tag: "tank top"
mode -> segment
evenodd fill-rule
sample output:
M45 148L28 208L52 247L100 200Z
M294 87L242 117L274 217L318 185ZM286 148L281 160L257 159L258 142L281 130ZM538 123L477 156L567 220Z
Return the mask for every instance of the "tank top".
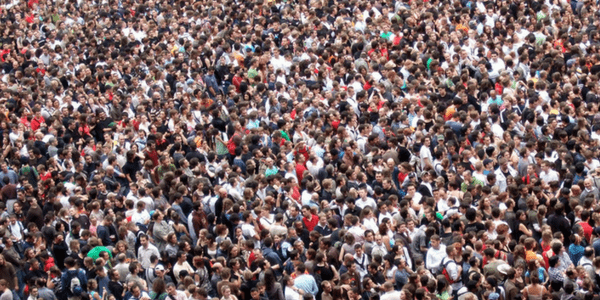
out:
M538 288L538 295L532 294L530 290L531 285L526 287L528 298L528 300L542 300L542 296L543 292L541 291L539 287Z

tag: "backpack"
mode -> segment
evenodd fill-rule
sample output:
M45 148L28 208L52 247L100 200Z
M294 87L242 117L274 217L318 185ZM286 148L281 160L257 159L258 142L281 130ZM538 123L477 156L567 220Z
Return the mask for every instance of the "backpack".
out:
M451 263L457 264L452 260L448 260L442 263L441 270L442 275L444 275L447 281L450 285L461 281L460 276L459 277L456 281L452 279L448 271L447 270L448 265Z
M78 277L78 273L77 273L71 278L70 283L70 289L71 293L75 296L81 296L82 292L83 294L83 289L81 285L80 279Z

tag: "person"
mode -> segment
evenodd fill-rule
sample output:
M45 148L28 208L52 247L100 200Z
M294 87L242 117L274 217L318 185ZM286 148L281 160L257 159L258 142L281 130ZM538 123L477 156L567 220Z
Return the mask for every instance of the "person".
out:
M64 292L60 294L65 296L65 299L71 300L76 299L80 299L83 292L87 291L87 277L84 273L84 271L79 268L76 261L71 257L67 257L64 262L66 269L61 276L60 282L60 286Z
M0 280L0 292L2 292L1 296L0 294L0 299L5 300L12 300L13 298L13 294L11 290L9 289L7 280L1 279Z
M506 273L507 279L505 283L504 284L505 295L505 299L515 299L515 298L519 292L520 293L518 286L517 288L516 273L515 268L510 268ZM539 282L539 277L538 280Z
M269 269L265 271L264 276L264 280L265 290L266 294L269 299L278 300L284 300L283 288L282 288L280 283L275 281L277 281L277 280L273 270Z
M522 292L523 298L523 299L532 300L536 300L543 299L543 295L547 293L547 292L546 288L542 285L540 284L539 279L538 277L534 276L532 276L530 280L530 284L525 287Z
M383 284L383 288L385 292L381 297L380 299L384 300L401 299L403 299L402 298L399 291L394 290L393 286L391 283L387 282Z
M147 235L141 234L138 238L141 245L138 249L138 259L143 268L147 269L150 265L151 262L150 259L152 255L156 255L158 258L160 254L157 247L150 243Z
M129 296L128 300L135 300L150 299L149 295L144 291L143 291L139 285L135 284L134 283L130 289L130 298Z
M231 294L231 288L228 286L223 286L222 290L221 291L222 295L221 300L237 300L237 298L236 296Z
M6 283L6 287L10 290L18 291L19 289L17 274L15 267L9 262L7 262L4 255L0 253L0 279L4 279Z
M441 243L441 238L437 235L433 235L430 240L430 247L427 251L426 259L425 264L427 269L431 271L434 274L440 273L439 272L440 265L443 259L447 256L446 247L445 245Z
M302 295L304 294L304 290L301 289L294 286L294 281L295 281L291 276L287 275L286 274L283 278L283 282L285 283L285 290L284 294L286 300L298 300L302 299Z
M107 291L112 295L114 295L116 300L122 300L125 290L125 286L124 288L122 281L121 283L121 278L120 271L116 269L112 269L108 271L108 273L110 277L110 282L108 283L108 287Z
M169 283L167 284L167 288L168 298L171 299L179 300L183 300L187 299L187 297L186 293L182 291L177 289L174 283Z
M307 294L316 295L318 291L318 287L315 280L313 276L309 274L305 274L306 268L303 263L300 263L296 266L294 274L295 274L294 287L302 290L304 292L301 294Z

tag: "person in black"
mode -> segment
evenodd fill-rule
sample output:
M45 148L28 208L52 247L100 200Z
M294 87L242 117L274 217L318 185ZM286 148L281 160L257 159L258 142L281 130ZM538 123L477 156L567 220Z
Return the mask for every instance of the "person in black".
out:
M344 215L348 215L349 214L357 216L359 216L361 211L361 208L360 208L355 205L355 199L351 198L346 198L345 202L347 207L345 211L344 210Z
M135 176L136 172L141 170L140 159L133 150L131 150L127 152L126 156L127 162L123 165L122 170L126 177L129 182L133 182L135 180Z
M568 246L570 243L571 228L570 224L568 220L564 215L565 205L559 202L554 206L555 210L554 214L548 217L548 224L550 225L552 232L559 232L559 231L563 234L565 246Z
M116 300L123 300L123 297L125 288L121 282L119 281L120 279L120 275L117 269L111 269L109 272L110 281L108 284L108 290L112 296L113 295L114 295Z
M67 251L69 250L68 246L64 240L63 236L59 234L59 235L55 237L54 242L52 249L53 256L57 266L62 269L65 267L65 260L67 257Z
M104 136L104 132L111 131L112 129L108 126L112 123L114 123L113 119L109 117L107 117L105 111L101 109L97 109L96 112L97 118L97 122L94 129L95 129L95 136L96 140L103 142L105 142Z
M477 213L475 209L473 208L468 208L465 215L469 223L465 226L465 230L464 231L465 233L469 232L473 232L476 233L482 230L485 230L485 225L481 223L476 221L476 217Z

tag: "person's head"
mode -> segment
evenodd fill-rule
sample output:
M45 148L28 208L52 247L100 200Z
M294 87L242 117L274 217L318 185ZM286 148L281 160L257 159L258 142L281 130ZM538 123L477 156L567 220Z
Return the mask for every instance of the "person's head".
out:
M560 260L558 256L557 255L553 255L555 256L550 257L548 261L549 267L553 268L558 267L559 263L560 265Z
M170 281L167 285L167 292L168 294L173 296L177 295L177 290L175 284L171 282Z
M140 242L142 246L147 247L148 247L149 243L148 236L147 236L144 234L143 233L140 237Z
M440 245L441 240L440 236L434 234L431 238L430 241L432 249L433 248L438 249Z
M108 274L111 280L114 281L119 281L120 277L120 274L118 270L116 269L111 269Z
M228 285L224 285L221 289L221 293L223 296L223 298L227 298L226 299L230 297L231 295L231 289Z
M187 258L187 254L183 251L178 251L177 254L177 259L179 263L183 263Z
M363 245L361 244L356 244L354 247L355 252L358 257L361 257L363 253Z
M484 251L484 255L489 259L493 259L495 255L496 250L492 248L486 248Z
M130 291L133 297L135 298L139 298L141 295L141 288L136 282L130 289Z
M312 214L309 206L308 205L304 205L302 208L302 213L305 218L310 218Z

